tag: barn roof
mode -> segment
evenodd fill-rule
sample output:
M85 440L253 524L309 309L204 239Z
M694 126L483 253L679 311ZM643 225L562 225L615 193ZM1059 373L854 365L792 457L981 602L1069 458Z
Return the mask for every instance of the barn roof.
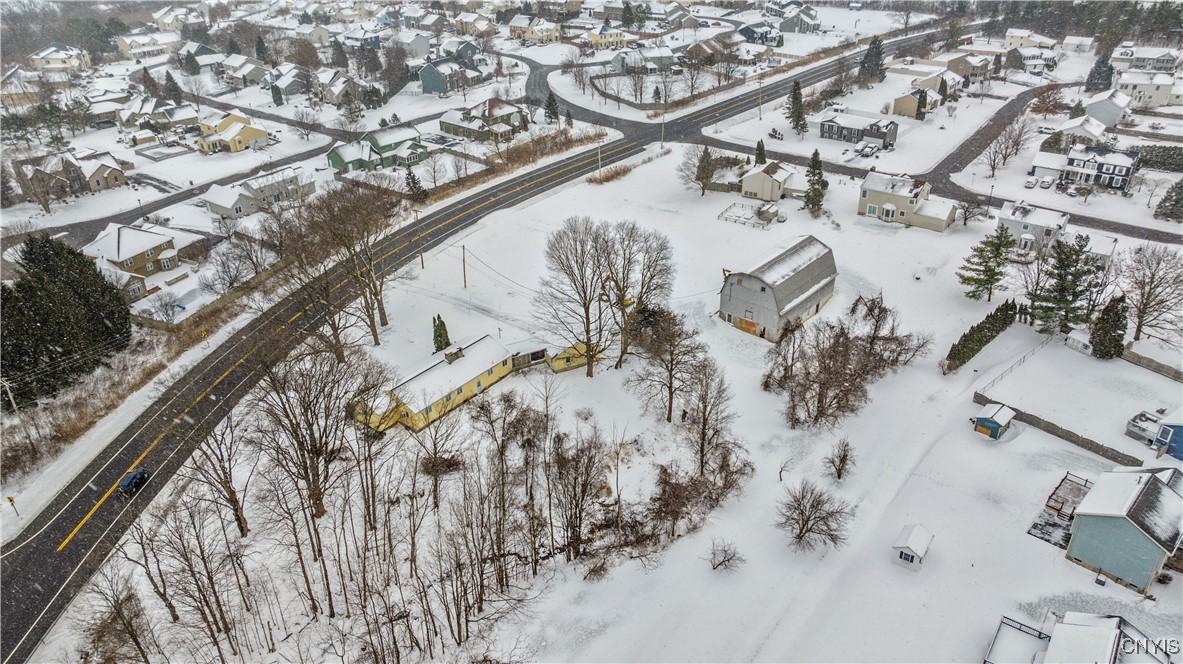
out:
M814 262L823 258L831 253L831 249L812 235L806 235L799 238L790 246L769 259L753 270L749 274L762 280L770 286L774 287L785 282Z

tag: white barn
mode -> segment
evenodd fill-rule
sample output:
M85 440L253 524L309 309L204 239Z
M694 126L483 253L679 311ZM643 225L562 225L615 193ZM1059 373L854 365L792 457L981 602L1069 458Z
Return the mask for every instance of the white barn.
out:
M786 323L795 320L806 320L819 312L821 307L832 297L837 271L832 250L814 236L808 235L799 238L791 245L750 271L728 273L720 293L719 317L738 329L762 338L774 339Z

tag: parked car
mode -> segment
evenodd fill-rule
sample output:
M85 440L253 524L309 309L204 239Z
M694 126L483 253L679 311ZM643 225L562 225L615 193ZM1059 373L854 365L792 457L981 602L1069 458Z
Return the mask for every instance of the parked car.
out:
M121 495L127 498L133 497L140 491L150 478L151 474L147 468L141 466L136 468L124 475L118 485L118 489Z
M111 120L100 120L91 124L91 128L98 130L104 129L113 128L117 126L115 122Z
M700 20L699 23L700 27L707 27L711 26L709 22L704 20Z
M1047 189L1051 188L1056 179L1051 176L1045 176L1039 183L1040 188Z
M1040 125L1037 129L1038 133L1043 134L1052 134L1056 132L1058 128L1048 125Z
M1065 193L1070 197L1075 197L1079 196L1079 194L1075 187L1069 187Z
M722 25L721 22L717 21L715 21L710 24L714 27L719 27Z
M1026 179L1025 184L1025 188L1030 189L1035 188L1040 182L1039 178L1033 176Z
M865 157L869 157L873 156L880 151L880 146L873 144L867 144L860 152L860 154Z
M1165 129L1165 124L1158 122L1153 122L1148 126L1152 130L1161 130Z
M862 152L869 144L864 141L860 141L853 148L856 153L861 154Z

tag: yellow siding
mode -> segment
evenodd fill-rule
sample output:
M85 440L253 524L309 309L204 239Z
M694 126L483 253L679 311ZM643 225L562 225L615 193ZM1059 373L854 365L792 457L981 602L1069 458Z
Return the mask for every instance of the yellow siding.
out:
M402 424L413 431L417 432L459 407L464 403L478 394L478 381L482 390L487 389L508 375L513 372L512 363L508 357L480 374L472 378L460 387L452 389L445 397L441 398L422 411L411 412L408 406L392 394L395 405L382 414L370 413L368 417L359 417L359 419L378 431L385 431L397 424Z
M547 359L551 370L557 373L585 366L588 360L588 355L584 350L586 345L578 343ZM598 361L603 352L597 350L594 354L593 361Z

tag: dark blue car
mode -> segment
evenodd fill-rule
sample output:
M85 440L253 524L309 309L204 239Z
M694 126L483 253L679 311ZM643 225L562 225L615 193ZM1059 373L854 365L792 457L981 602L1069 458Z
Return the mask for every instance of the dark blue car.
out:
M143 487L147 482L151 475L150 471L144 467L137 467L125 475L120 481L118 487L119 492L126 498L130 498L136 495Z

